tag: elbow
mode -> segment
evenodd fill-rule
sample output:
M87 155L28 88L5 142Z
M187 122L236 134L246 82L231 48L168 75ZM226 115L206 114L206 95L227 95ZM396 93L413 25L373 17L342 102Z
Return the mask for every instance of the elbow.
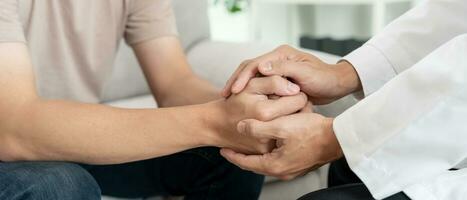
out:
M24 127L24 124L20 123L25 121L23 116L30 116L31 107L32 103L30 104L23 103L19 106L0 107L0 110L4 111L0 116L0 161L6 162L25 161L32 161L37 160L32 152L28 146L31 147L31 145L27 145L24 140L24 137L19 133L23 132L20 127ZM32 100L29 102L36 102L38 101Z
M22 147L22 145L16 140L7 134L4 134L0 133L0 161L5 162L29 161L31 161L37 160L32 155L27 153L26 149Z
M0 142L1 147L0 150L0 161L5 162L13 162L20 161L23 160L19 157L22 157L10 147L8 146L10 145L5 145L5 142L1 141L3 142Z

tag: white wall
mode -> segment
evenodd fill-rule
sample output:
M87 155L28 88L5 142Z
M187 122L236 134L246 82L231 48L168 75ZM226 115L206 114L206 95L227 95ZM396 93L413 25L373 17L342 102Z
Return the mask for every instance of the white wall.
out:
M250 40L250 23L249 25L250 12L246 11L240 13L232 14L227 12L224 6L220 4L214 5L213 0L211 0L210 3L209 14L211 25L211 35L214 40L227 41L238 42L242 42Z
M215 6L211 2L210 15L213 39L227 41L236 41L240 42L245 41L258 40L262 42L272 43L277 45L286 43L291 44L297 44L299 35L305 34L318 37L330 37L338 39L345 39L349 38L364 39L371 37L371 10L369 6L315 6L299 5L299 6L279 4L262 4L254 9L254 14L251 9L246 10L241 13L233 14L228 13L222 5ZM402 14L410 8L410 4L398 4L389 6L385 21L389 22ZM258 20L253 24L259 26L256 33L252 25L253 13Z

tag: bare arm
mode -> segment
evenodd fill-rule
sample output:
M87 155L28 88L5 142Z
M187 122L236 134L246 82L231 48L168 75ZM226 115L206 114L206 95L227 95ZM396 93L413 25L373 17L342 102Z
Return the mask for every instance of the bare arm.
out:
M107 164L125 162L150 158L169 154L199 146L210 145L211 136L212 132L205 122L210 120L210 117L202 113L209 113L214 106L203 105L162 109L133 110L125 109L119 109L101 105L87 104L65 101L53 101L40 98L35 91L34 78L26 44L18 43L0 43L0 113L0 160L6 161L21 160L55 160L72 161L97 164ZM211 112L212 116L217 115Z
M0 61L1 65L0 80L2 87L0 91L0 160L60 160L104 164L138 160L165 155L197 146L207 145L206 140L210 137L194 137L188 129L204 134L210 134L204 126L201 114L209 111L205 109L201 112L203 105L165 109L139 110L130 110L113 108L105 106L63 101L50 101L38 97L35 91L34 78L31 67L26 46L20 43L0 44ZM183 123L187 126L178 126Z
M185 105L203 103L220 98L218 90L208 82L195 75L190 68L179 41L176 37L168 36L137 44L133 46L134 51L146 76L152 91L160 107Z
M297 86L290 90L291 83L285 79L271 77L255 80L245 91L226 100L222 99L204 104L190 106L156 109L119 109L102 105L88 104L66 101L47 100L39 97L35 90L34 77L26 45L19 43L0 43L0 123L0 160L5 161L32 160L49 160L70 161L94 164L110 164L127 162L146 159L175 153L186 149L204 146L214 146L234 148L244 152L267 152L270 148L269 141L259 141L252 137L239 136L236 132L236 125L239 120L246 118L258 118L266 121L279 117L270 113L280 113L284 115L294 113L306 104L306 99ZM269 94L279 94L287 96L277 100L267 100ZM296 105L284 110L284 104Z

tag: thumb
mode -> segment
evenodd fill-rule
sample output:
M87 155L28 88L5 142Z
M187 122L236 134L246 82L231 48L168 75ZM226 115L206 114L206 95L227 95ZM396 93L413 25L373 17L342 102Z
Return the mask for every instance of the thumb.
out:
M305 63L301 62L285 61L277 61L273 62L269 62L262 64L259 65L258 69L261 74L265 76L271 76L276 75L283 76L291 78L295 80L300 80L303 75L305 66Z

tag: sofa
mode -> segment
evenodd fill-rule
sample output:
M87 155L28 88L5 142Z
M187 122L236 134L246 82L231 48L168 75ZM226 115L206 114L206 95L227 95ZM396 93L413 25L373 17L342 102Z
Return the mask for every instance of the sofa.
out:
M274 49L276 47L262 43L230 43L210 40L210 34L208 14L208 0L202 0L191 1L183 0L174 0L173 5L177 20L177 24L179 32L179 36L190 64L196 73L221 88L225 82L241 62L246 59L258 56ZM114 70L106 83L101 95L102 103L112 106L127 108L156 108L157 105L153 98L140 68L130 48L122 42L117 56ZM269 177L266 179L260 199L269 200L279 200L296 199L306 193L326 187L327 183L327 165L317 170L312 172L307 175L294 180L285 182ZM327 116L335 116L354 104L356 100L350 96L348 96L330 105L317 107L317 112L321 113ZM331 63L338 61L339 57L320 52L310 52L324 60ZM105 200L118 199L111 197L102 197ZM154 197L153 199L164 199L161 197Z

